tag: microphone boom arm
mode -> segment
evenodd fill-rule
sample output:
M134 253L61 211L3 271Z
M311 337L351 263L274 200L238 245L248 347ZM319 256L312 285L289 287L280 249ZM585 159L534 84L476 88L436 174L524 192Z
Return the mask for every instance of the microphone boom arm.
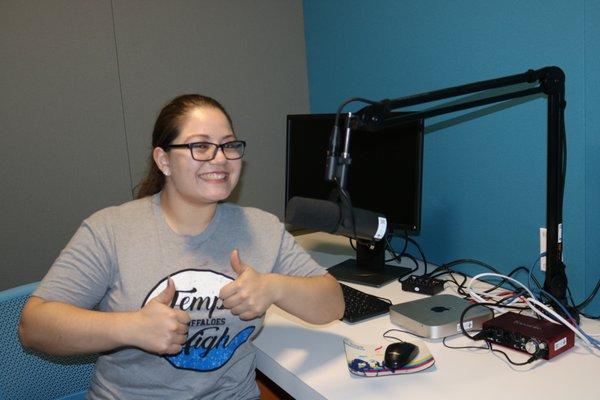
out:
M565 94L565 74L558 66L550 66L535 70L529 70L524 73L452 87L395 99L385 99L368 106L357 112L356 124L368 130L399 125L411 121L417 120L496 103L540 93L547 94L547 185L546 218L547 238L546 255L547 265L544 289L566 306L567 277L562 259L562 237L559 237L559 232L562 227L562 216L564 181L564 111L566 107ZM522 83L536 83L537 86L530 88L440 107L393 117L388 116L391 111L410 106L418 105L440 100L516 85Z

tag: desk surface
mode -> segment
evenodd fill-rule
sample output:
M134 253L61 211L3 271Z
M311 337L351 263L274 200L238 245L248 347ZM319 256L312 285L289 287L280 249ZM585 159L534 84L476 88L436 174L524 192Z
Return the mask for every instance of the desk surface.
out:
M359 343L386 343L382 336L387 329L400 328L390 322L389 316L385 315L352 325L337 321L322 326L310 325L276 307L271 307L266 315L264 328L254 340L257 351L257 366L263 373L297 399L399 398L430 399L463 399L467 397L479 397L486 400L510 398L514 396L530 399L587 399L600 398L600 389L595 381L600 365L600 356L591 353L580 345L551 360L541 360L522 367L511 366L501 355L495 355L486 350L454 350L445 347L440 340L425 340L436 361L432 368L419 373L369 378L354 376L348 372L342 339L346 337ZM325 234L312 234L297 237L297 241L322 265L331 266L352 254L344 239ZM364 291L391 299L394 304L423 297L417 294L403 292L397 281L378 289L353 285ZM455 336L446 342L453 346L479 345L462 336ZM584 320L583 326L589 334L600 333L600 322ZM528 359L525 354L503 348L515 362ZM445 292L456 294L449 287Z

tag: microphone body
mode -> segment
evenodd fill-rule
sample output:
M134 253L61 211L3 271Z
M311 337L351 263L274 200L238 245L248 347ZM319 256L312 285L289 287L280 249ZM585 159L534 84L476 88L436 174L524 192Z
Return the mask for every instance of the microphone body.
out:
M285 221L289 224L296 226L334 234L341 235L351 238L372 241L377 241L383 238L387 232L387 219L382 214L354 207L351 210L337 203L324 200L300 197L293 197L288 203Z
M337 150L339 133L339 129L337 125L334 125L330 138L329 148L327 151L325 174L325 180L332 183L335 179L337 167Z

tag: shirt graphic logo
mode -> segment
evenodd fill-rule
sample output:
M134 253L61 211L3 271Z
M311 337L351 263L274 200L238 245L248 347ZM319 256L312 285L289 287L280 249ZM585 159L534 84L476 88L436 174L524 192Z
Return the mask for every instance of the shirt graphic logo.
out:
M247 326L238 332L232 332L228 320L232 320L235 326L239 325L239 319L224 308L218 296L221 287L232 281L232 278L210 270L194 270L188 269L176 273L171 276L175 284L176 291L170 306L174 308L188 312L191 318L187 340L181 352L175 355L170 355L163 357L177 368L201 371L212 371L221 367L229 361L239 346L248 340L256 326ZM144 305L167 287L167 278L164 278L150 293L144 301Z

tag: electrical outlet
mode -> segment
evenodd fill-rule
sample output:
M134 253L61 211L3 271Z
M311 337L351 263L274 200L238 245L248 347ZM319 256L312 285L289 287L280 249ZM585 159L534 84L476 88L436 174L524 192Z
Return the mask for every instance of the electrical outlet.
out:
M546 251L547 237L547 232L546 228L540 228L539 232L540 242L540 255L545 253ZM546 270L546 256L544 256L540 258L540 267L541 271L545 272Z

